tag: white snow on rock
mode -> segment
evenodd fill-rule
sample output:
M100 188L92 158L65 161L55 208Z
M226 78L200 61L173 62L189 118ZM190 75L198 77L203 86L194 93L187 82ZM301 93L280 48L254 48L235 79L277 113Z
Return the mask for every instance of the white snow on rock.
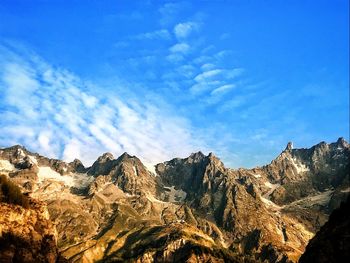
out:
M28 155L28 157L31 163L36 164L34 165L38 165L38 164L37 160L35 156Z
M15 167L7 160L0 160L0 171L11 171L15 170Z
M280 206L274 203L270 200L262 196L260 196L261 201L266 204L269 208L273 208L279 210L283 208L283 206Z
M151 164L147 164L146 162L145 166L149 172L150 172L154 175L156 176L157 174L155 169L155 165Z
M137 176L138 176L138 174L135 166L133 166L134 175Z
M256 178L261 178L261 175L259 174L254 174L252 175Z
M321 192L313 196L309 196L293 202L288 205L291 206L296 206L294 205L305 207L303 208L310 207L311 207L317 204L320 205L324 205L328 204L331 198L334 191L335 190L326 190L328 191Z
M17 154L20 156L18 157L22 157L22 158L26 156L23 150L19 148L17 151Z
M300 162L296 159L295 158L291 158L291 161L292 163L296 169L298 173L301 173L309 171L309 168L305 166L306 165Z
M347 188L340 191L343 193L345 193L350 192L350 187Z
M63 176L61 175L57 172L53 170L49 167L41 167L39 166L38 176L40 182L50 179L62 182L66 185L69 186L74 186L74 178L70 176Z

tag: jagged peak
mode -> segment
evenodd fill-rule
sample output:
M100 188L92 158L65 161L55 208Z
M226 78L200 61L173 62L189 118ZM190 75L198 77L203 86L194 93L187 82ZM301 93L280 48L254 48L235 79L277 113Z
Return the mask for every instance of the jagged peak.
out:
M81 160L80 160L76 158L77 159L75 159L70 163L75 164L82 164Z
M26 148L22 145L16 144L18 145L13 145L13 146L8 148L12 149L10 148L15 149L19 149L26 150Z
M339 137L336 143L338 147L342 147L344 148L348 146L349 145L343 137Z
M105 152L107 153L103 153L100 157L98 157L97 161L100 162L104 162L108 160L113 160L114 158L113 154L109 152Z
M10 147L6 147L1 149L3 150L12 151L14 150L19 151L21 150L25 152L28 152L28 150L22 145L17 144L19 145L14 145Z
M287 147L286 145L285 151L289 151L293 149L293 142L288 142Z
M195 161L199 161L205 158L206 157L201 151L197 151L199 152L191 153L191 155L187 158L190 159L191 159Z
M126 152L125 152L117 158L119 159L117 160L122 160L131 159L135 157L133 156L132 156Z

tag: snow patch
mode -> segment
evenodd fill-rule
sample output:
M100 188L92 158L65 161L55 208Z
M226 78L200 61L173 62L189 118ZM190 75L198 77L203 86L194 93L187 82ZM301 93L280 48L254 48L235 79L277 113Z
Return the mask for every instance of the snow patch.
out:
M291 160L292 163L296 169L298 173L303 173L309 171L309 169L310 168L306 167L306 165L298 161L297 159L293 158Z
M46 180L51 179L62 182L66 185L69 186L74 186L74 178L70 176L63 176L61 175L57 172L53 170L49 167L39 167L38 175L39 179L39 182L45 181Z
M274 203L270 200L262 196L260 198L262 202L266 204L268 207L277 209L278 210L279 210L284 207L278 206L278 205Z
M28 157L31 163L36 164L34 165L38 165L38 162L35 156L28 155Z
M23 150L19 148L17 151L17 154L20 156L18 157L22 157L22 158L26 156Z
M7 160L0 160L0 171L11 171L15 170L15 167Z
M331 198L334 191L335 190L328 190L326 191L325 191L313 196L309 196L299 200L297 200L289 204L288 206L292 206L294 205L301 206L305 208L311 207L315 205L327 205L329 202Z
M259 174L254 174L252 175L256 178L261 178L261 175Z
M350 187L347 188L340 191L343 193L346 193L350 192Z
M145 164L145 166L149 172L150 172L154 175L157 176L156 169L155 170L155 165L151 164Z
M134 175L137 176L138 176L138 174L135 166L133 166Z

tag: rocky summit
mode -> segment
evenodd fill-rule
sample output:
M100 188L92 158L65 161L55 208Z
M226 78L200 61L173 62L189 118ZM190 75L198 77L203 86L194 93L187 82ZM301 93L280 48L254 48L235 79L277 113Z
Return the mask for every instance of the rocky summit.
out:
M304 259L317 252L317 248L331 245L318 246L316 240L326 240L325 235L333 229L335 216L330 217L332 222L326 223L333 210L337 209L349 194L349 144L341 137L336 143L322 142L308 149L295 149L290 142L283 152L269 164L251 169L229 169L213 154L194 153L183 159L177 158L155 165L155 172L150 172L139 159L126 153L117 158L107 152L96 160L91 167L86 167L78 160L68 163L33 153L21 146L0 149L0 173L3 179L0 183L0 262L297 262L310 241L321 228L320 237L313 240ZM341 225L336 232L341 236Z

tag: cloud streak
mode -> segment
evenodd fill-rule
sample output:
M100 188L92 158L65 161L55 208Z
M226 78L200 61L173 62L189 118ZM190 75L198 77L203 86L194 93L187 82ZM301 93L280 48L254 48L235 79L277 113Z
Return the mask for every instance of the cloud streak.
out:
M108 151L118 156L125 151L138 156L147 163L157 163L176 156L185 156L196 150L207 148L203 143L196 140L191 126L187 120L173 113L171 109L161 108L151 101L144 98L140 101L132 97L114 95L104 96L94 93L88 84L75 75L63 69L55 68L36 56L30 55L22 56L1 46L0 51L0 89L3 95L0 99L5 110L0 110L0 123L2 130L0 137L0 145L3 147L15 144L22 144L35 151L53 158L62 158L68 161L79 158L87 165L91 164L101 153Z

